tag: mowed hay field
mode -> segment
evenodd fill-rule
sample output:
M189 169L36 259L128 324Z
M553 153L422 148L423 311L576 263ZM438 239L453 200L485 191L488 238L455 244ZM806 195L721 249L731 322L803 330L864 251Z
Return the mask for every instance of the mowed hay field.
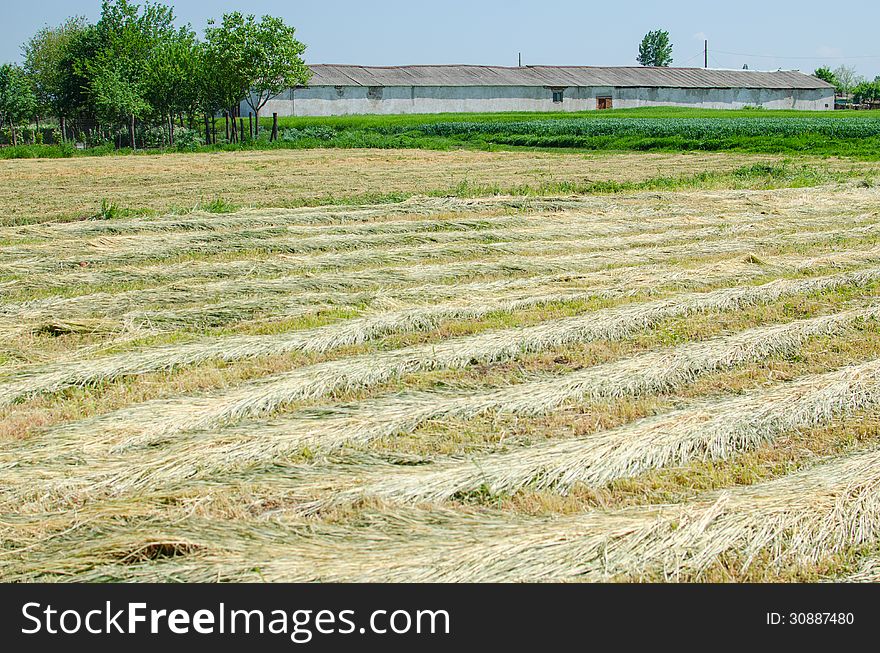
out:
M599 152L561 155L546 152L314 149L193 154L84 157L69 159L23 159L3 161L0 176L0 224L79 219L96 215L104 201L128 211L185 213L221 198L230 205L252 207L288 207L356 201L399 199L413 193L492 192L533 193L558 185L584 186L607 183L640 183L653 179L684 179L707 173L722 174L753 165L779 165L786 160L783 155L715 153L617 153ZM878 162L831 158L799 157L796 163L815 165L828 172L877 174Z
M807 188L679 190L559 197L414 197L395 203L166 214L72 221L57 196L88 197L76 168L139 160L67 161L69 178L49 176L62 190L29 199L34 223L0 226L0 581L636 581L877 580L880 556L880 188L859 179ZM397 166L414 165L407 190L452 184L430 174L432 153L347 153L365 175L378 174L369 157L388 157ZM559 157L549 170L592 175L589 160ZM234 156L230 164L245 166L276 153ZM155 181L118 192L162 194ZM158 211L188 194L180 190L155 204ZM149 164L176 166L189 158L168 156ZM15 160L22 170L60 163ZM363 192L390 189L371 177Z

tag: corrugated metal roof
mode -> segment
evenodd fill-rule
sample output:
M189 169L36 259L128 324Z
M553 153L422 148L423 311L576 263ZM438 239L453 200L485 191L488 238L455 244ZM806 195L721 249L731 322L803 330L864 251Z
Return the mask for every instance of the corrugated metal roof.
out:
M830 84L809 75L796 71L782 71L718 70L698 68L640 67L538 66L509 67L462 65L423 65L384 67L321 64L309 66L314 73L309 86L552 86L567 87L578 86L706 88L742 88L807 89L832 88Z

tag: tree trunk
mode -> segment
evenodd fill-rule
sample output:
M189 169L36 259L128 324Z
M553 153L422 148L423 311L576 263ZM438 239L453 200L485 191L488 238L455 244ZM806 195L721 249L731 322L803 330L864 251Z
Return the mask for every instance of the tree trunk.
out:
M276 111L273 115L273 122L271 138L272 141L276 141L278 137L278 115Z
M255 110L255 137L259 137L259 110L257 110L259 109Z
M136 150L137 148L135 137L135 116L132 114L129 127L130 143L133 150Z
M228 111L224 111L225 129L225 133L227 144L230 140L229 123L229 113Z
M62 115L59 119L60 124L61 138L62 143L66 143L66 118Z
M204 117L205 133L205 145L211 145L211 133L210 128L209 117L206 112Z
M216 145L217 143L216 130L216 120L214 116L211 117L212 133L212 144Z
M253 112L249 112L249 134L251 139L253 140L254 136L253 117Z
M169 128L169 146L172 147L174 146L174 128L175 126L173 116L172 114L169 114L168 120Z
M11 134L12 142L13 147L17 146L17 135L14 123L10 123Z
M242 144L245 140L244 123L243 118L239 117L240 135L240 141Z

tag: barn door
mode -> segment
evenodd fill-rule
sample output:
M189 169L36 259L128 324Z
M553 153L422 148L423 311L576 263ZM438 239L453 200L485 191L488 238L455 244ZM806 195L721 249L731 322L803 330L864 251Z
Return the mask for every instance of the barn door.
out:
M612 97L597 97L597 109L599 110L612 109Z

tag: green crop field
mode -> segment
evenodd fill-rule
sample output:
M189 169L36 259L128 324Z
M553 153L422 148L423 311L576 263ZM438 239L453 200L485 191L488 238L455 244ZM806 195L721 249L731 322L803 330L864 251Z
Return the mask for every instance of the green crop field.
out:
M876 112L848 113L820 112L718 111L702 110L638 109L577 114L493 114L426 116L362 116L318 118L286 118L280 121L282 142L295 147L417 147L441 149L459 147L490 149L521 148L595 150L678 151L727 151L777 153L808 153L816 155L846 155L872 159L880 156L880 115Z
M661 152L708 151L775 154L808 154L816 156L846 156L869 160L880 158L880 111L817 112L750 110L706 110L661 107L576 113L498 113L492 114L366 115L322 117L280 117L278 141L269 142L272 117L261 117L261 137L238 143L222 143L225 124L221 118L216 123L221 142L211 146L186 146L186 151L265 149L361 148L384 149L461 149L504 150L513 149L595 151L656 151ZM27 146L0 149L0 158L59 157L129 153L107 145L78 152L73 147Z

